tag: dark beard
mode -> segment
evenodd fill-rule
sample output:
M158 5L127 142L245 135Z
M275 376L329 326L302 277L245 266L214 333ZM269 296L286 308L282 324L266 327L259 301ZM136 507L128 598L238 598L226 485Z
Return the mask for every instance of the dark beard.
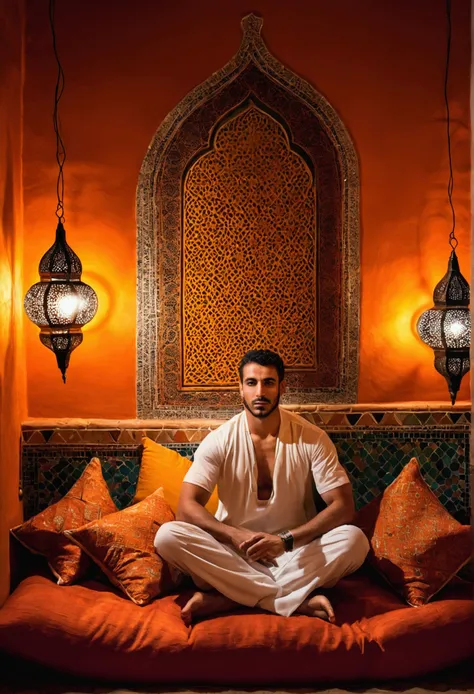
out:
M278 406L279 405L280 395L278 395L274 404L268 412L255 413L245 399L243 397L243 404L246 409L255 417L259 419L264 419L271 415Z

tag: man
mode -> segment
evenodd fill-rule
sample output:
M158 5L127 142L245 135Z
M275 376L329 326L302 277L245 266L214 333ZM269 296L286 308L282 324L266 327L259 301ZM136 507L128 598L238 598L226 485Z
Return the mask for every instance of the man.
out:
M191 576L198 590L182 609L182 619L188 624L197 618L228 610L237 605L255 606L287 617L295 612L334 621L334 611L327 597L314 592L333 585L343 576L356 570L363 562L369 549L368 540L359 528L349 525L355 512L350 482L337 457L335 447L323 431L297 415L279 407L280 396L285 392L284 365L279 355L267 350L252 350L244 356L239 367L240 391L244 407L243 411L208 435L195 453L194 461L183 482L176 521L164 524L156 534L155 546L159 554L170 563ZM214 518L204 507L217 484L220 504ZM327 506L317 514L313 496L312 482Z

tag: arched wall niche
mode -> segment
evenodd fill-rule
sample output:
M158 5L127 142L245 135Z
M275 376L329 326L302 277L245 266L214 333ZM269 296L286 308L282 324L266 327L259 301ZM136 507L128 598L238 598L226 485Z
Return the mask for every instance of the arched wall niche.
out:
M268 347L281 353L287 365L287 392L283 402L297 404L354 402L357 398L359 305L359 183L357 158L353 144L339 116L319 93L270 55L261 37L262 19L250 14L242 20L243 40L233 60L186 96L160 125L142 165L137 194L138 248L137 415L142 418L230 416L240 409L237 366L245 350Z

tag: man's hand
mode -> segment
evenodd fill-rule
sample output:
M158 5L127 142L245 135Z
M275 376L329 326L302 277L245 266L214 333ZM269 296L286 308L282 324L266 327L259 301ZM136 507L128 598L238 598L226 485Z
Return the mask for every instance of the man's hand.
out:
M234 528L232 532L231 539L233 547L245 555L247 550L243 550L242 547L244 545L250 546L259 539L262 534L254 531L243 528Z
M253 561L258 561L265 565L276 566L275 558L284 552L283 540L278 536L272 535L266 533L253 531L243 528L234 528L232 535L232 545L240 552Z
M253 533L253 536L243 541L239 546L239 550L245 553L248 558L254 561L270 562L275 565L274 559L284 553L284 543L281 536L260 532L258 533Z

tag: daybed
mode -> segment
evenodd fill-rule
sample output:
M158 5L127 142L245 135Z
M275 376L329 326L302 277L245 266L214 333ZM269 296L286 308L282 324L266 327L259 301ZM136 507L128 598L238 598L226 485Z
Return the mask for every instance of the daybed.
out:
M465 555L469 530L449 515L423 481L416 460L408 463L383 495L361 509L357 521L371 539L372 551L363 567L329 591L336 613L336 624L300 615L287 618L245 608L185 626L180 615L180 606L193 589L189 584L180 585L162 562L157 573L147 572L153 561L149 544L158 523L173 518L169 502L174 493L163 469L144 481L152 487L146 491L141 483L141 500L126 511L97 512L97 504L105 503L97 475L101 476L99 460L92 462L76 483L68 500L86 510L79 530L57 510L26 527L16 529L12 547L24 577L17 585L0 612L0 651L72 674L102 680L142 683L243 686L310 685L325 683L387 680L427 674L466 660L474 655L474 607L471 583L455 574L470 557ZM45 529L52 517L57 525L60 514L69 544L82 552L71 581L71 555L59 570L44 546ZM146 440L143 460L162 453L164 448ZM137 532L136 518L154 517L155 527ZM25 549L32 537L49 562ZM93 470L92 498L88 498L85 478ZM127 539L119 526L121 521L134 535ZM63 584L56 583L63 570ZM415 563L406 562L409 552ZM159 479L165 489L157 489ZM413 555L413 539L418 550ZM89 560L88 570L81 562Z

